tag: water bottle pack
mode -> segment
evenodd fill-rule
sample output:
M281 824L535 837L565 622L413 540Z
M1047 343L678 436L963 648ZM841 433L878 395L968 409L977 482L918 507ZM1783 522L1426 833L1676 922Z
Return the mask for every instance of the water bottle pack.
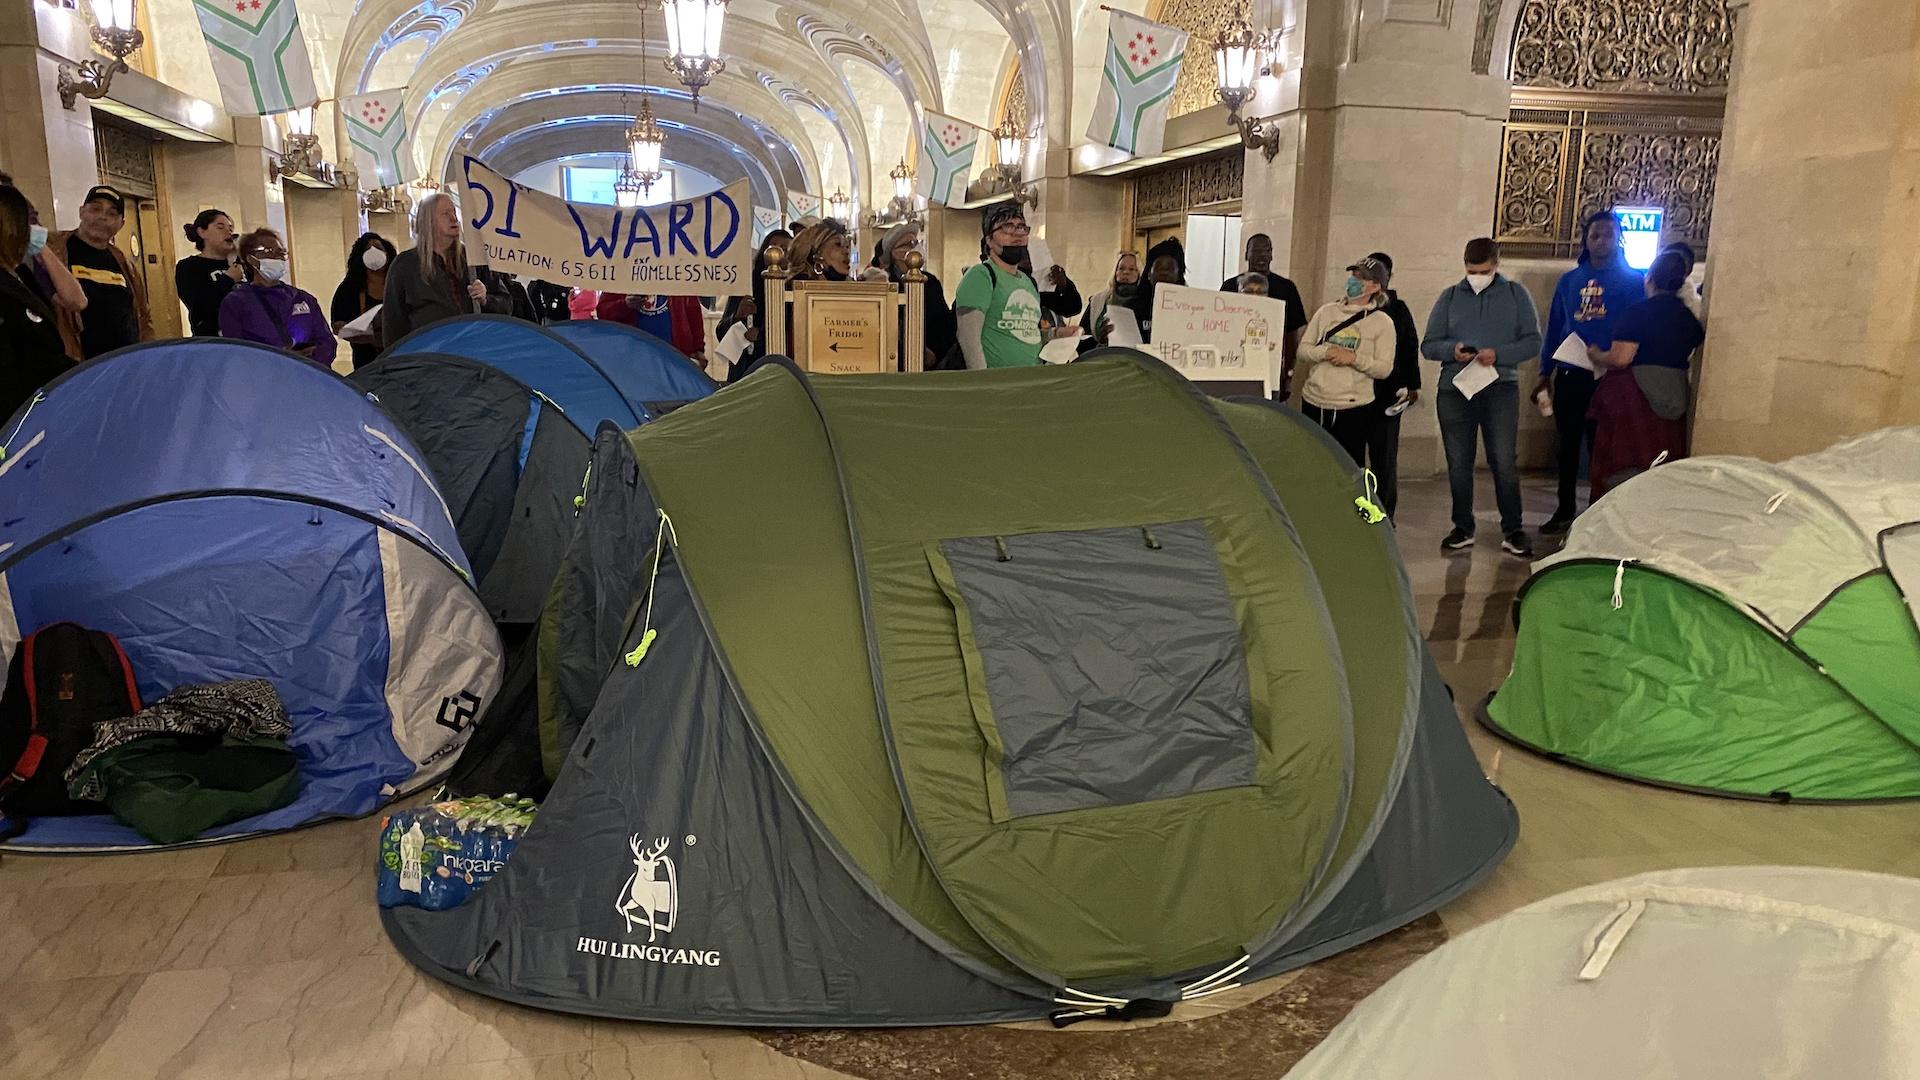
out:
M501 797L477 796L440 802L390 814L382 822L377 898L382 907L410 905L436 911L463 905L484 883L502 871L537 809L532 799L509 794Z

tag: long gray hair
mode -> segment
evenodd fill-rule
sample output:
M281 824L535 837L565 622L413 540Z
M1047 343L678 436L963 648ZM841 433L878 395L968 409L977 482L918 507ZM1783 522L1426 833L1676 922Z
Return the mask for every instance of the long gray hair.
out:
M434 219L442 203L451 202L450 196L442 192L436 192L423 198L416 204L412 218L412 234L416 250L420 252L419 259L422 278L429 284L439 284L443 272L450 273L457 283L463 284L470 279L463 243L456 237L451 257L443 260L434 242Z

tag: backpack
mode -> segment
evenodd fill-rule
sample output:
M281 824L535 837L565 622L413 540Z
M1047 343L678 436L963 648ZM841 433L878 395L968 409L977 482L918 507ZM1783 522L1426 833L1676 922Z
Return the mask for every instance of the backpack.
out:
M11 816L42 816L105 813L104 805L70 798L64 772L93 740L95 722L131 716L143 709L131 666L118 640L111 634L60 621L25 637L12 659L0 703L0 775L0 807Z

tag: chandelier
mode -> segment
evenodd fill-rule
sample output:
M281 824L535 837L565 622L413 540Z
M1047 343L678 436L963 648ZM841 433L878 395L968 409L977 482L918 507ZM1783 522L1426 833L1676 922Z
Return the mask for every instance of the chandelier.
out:
M725 61L720 54L722 30L729 0L660 0L666 18L669 50L668 66L691 92L694 108L697 112L701 89L710 84L714 76L725 69Z
M79 63L77 72L64 63L59 66L57 74L57 91L66 110L74 110L79 96L97 100L107 94L114 75L130 69L124 59L144 44L144 34L138 29L135 13L135 0L91 0L93 19L90 35L93 42L108 52L113 58L111 63L103 64L98 59L90 58Z
M643 196L663 174L662 161L665 136L654 117L646 87L648 54L644 3L641 9L641 29L642 49L641 68L642 98L640 110L625 137L629 161L619 180L637 184L639 193ZM639 206L641 201L637 198L632 203L618 203L624 206ZM616 202L623 192L616 182Z
M827 203L830 217L845 222L850 222L852 199L837 187L835 193L827 198Z
M622 208L636 208L641 206L652 181L644 179L630 167L621 170L615 181L614 190L616 206Z

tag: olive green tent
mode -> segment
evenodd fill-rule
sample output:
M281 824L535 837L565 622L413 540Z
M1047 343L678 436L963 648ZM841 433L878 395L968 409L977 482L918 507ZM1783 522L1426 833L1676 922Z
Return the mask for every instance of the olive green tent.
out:
M460 909L387 911L389 934L415 963L449 981L524 1004L596 1014L728 1024L902 1024L1150 1011L1308 962L1398 926L1471 887L1505 854L1518 828L1510 803L1482 777L1417 629L1391 530L1365 500L1363 480L1319 429L1267 403L1217 404L1159 362L1128 352L1049 369L812 379L781 363L628 435L601 427L579 525L542 619L543 740L558 777L536 821L503 872Z
M1746 458L1701 457L1659 466L1612 491L1578 520L1564 550L1537 564L1517 603L1518 639L1512 673L1481 713L1492 729L1526 745L1601 771L1690 789L1780 800L1848 800L1920 797L1920 440L1920 426L1874 432L1778 465Z

